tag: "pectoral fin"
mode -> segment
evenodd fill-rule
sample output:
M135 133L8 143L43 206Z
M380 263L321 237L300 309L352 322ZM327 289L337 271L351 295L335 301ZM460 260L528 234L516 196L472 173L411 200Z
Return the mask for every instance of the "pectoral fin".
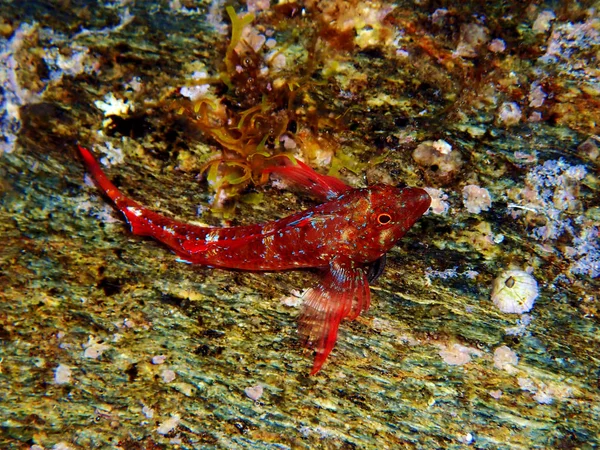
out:
M363 267L357 267L350 261L343 261L333 260L320 283L315 287L307 290L303 296L304 301L299 324L299 333L303 346L316 349L316 355L311 375L316 374L321 368L329 354L335 345L340 322L345 318L353 320L363 311L368 309L370 302L370 294L366 271Z

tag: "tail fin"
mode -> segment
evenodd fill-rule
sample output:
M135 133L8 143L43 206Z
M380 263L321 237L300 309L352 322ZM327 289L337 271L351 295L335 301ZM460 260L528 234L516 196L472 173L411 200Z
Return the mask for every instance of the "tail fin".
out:
M200 227L181 223L150 210L123 194L107 177L90 151L80 146L79 150L88 171L98 186L112 201L117 208L125 217L131 228L132 233L139 235L150 236L162 242L171 248L183 258L191 253L182 245L185 241L181 236L189 236L195 240L201 241L213 229L208 227Z
M97 161L88 149L78 146L81 155L88 171L97 185L105 195L109 197L122 214L124 215L134 234L156 236L157 234L157 225L163 220L171 220L149 210L125 195L111 182L101 168Z
M82 157L89 172L100 189L105 193L124 216L130 226L133 233L139 235L149 236L165 244L183 259L191 263L217 265L223 267L242 268L242 263L230 257L221 257L220 255L232 255L232 251L242 248L252 242L263 238L263 228L259 225L252 225L226 228L216 227L209 227L187 224L162 215L147 208L124 195L107 177L89 150L79 147Z
M83 159L88 172L89 172L96 183L105 194L116 204L118 200L125 197L108 178L104 172L103 172L98 163L92 154L88 149L78 146L79 151Z

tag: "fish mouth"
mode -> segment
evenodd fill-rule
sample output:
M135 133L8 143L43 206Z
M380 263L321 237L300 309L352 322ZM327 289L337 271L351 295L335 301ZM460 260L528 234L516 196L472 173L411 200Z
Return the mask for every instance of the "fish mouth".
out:
M410 206L410 210L413 212L413 216L416 220L424 214L429 208L432 200L429 194L424 189L420 188L408 187L410 188L404 188L404 190L407 194L409 198L408 202Z

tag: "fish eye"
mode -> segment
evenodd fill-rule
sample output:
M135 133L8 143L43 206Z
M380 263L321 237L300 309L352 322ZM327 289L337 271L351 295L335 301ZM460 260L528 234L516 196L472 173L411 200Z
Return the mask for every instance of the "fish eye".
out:
M389 223L392 219L390 215L386 213L381 213L377 218L378 223L383 225Z

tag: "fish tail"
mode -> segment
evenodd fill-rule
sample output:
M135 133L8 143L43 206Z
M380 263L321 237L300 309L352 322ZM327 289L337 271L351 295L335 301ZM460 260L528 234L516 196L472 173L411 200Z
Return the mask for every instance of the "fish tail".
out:
M183 258L192 262L206 262L201 254L205 247L203 244L208 234L220 232L221 229L191 225L182 223L150 210L123 194L107 177L90 151L80 146L79 150L88 171L100 189L105 193L124 216L131 228L132 233L138 235L149 236L165 244Z
M152 235L154 231L146 219L151 212L141 205L123 194L108 178L90 151L84 147L78 146L79 151L82 157L88 171L97 185L102 191L115 205L124 216L131 227L133 233L140 235Z
M262 227L257 225L224 228L199 226L180 222L148 209L125 195L109 180L90 151L82 147L78 147L88 171L98 186L110 199L116 207L124 216L134 234L151 237L161 242L170 248L184 260L191 263L212 264L228 267L237 268L242 266L231 256L242 250L252 242L262 238ZM223 260L223 255L229 256ZM255 264L247 267L254 268Z
M86 168L96 183L101 189L115 204L119 199L125 197L107 177L90 151L84 147L78 146L79 151L84 161Z

